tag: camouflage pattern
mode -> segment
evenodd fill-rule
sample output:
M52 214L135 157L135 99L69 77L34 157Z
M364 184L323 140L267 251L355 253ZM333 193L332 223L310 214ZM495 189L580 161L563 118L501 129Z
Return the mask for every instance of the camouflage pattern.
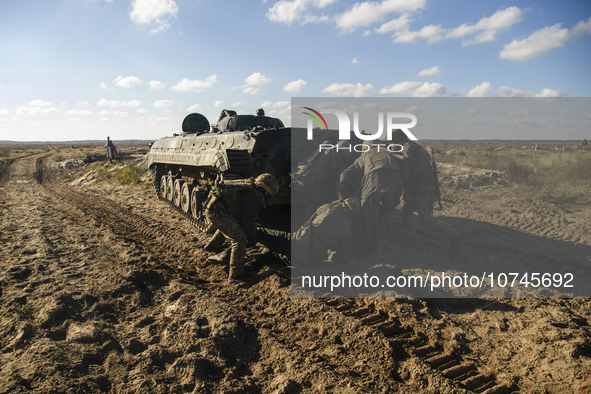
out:
M209 243L213 247L221 247L226 239L230 239L231 247L229 274L229 280L244 275L244 267L247 244L256 245L256 231L254 224L259 208L264 205L264 199L257 189L242 185L221 185L212 187L205 204L205 216L217 229Z
M341 174L341 182L339 188L339 198L350 196L352 191L361 186L361 221L362 233L364 238L363 243L366 248L372 250L376 247L382 248L388 243L386 239L392 237L394 214L395 208L398 204L404 188L404 184L398 163L402 156L392 154L384 148L373 148L366 152Z
M400 196L393 193L375 193L361 201L361 221L365 246L370 249L375 248L382 250L388 245L394 231L394 221L395 209L400 201Z
M436 191L434 186L425 188L421 187L415 188L413 193L405 194L405 202L401 214L403 225L408 236L413 237L415 232L414 225L414 219L413 214L416 211L423 226L429 229L440 233L454 240L459 238L461 234L450 226L442 221L433 216L434 205L436 198Z
M339 250L342 255L348 255L352 243L353 229L356 222L360 215L361 208L358 200L353 198L342 201L338 200L320 207L311 218L292 235L292 246L297 249L299 261L321 261L326 259L334 251Z
M306 208L303 216L306 220L322 205L333 201L338 198L337 191L339 183L339 176L351 163L353 159L353 154L345 148L350 145L349 141L340 141L331 149L315 153L308 161L298 164L298 170L292 175L292 193L302 199Z
M231 252L229 270L229 277L238 277L244 275L244 260L246 253L247 241L247 237L245 233L242 229L237 219L224 208L220 202L215 202L206 209L205 214L207 218L217 229L212 238L210 244L215 247L220 247L224 242L225 238L229 239L231 243Z
M269 263L274 260L285 264L286 265L291 265L291 233L283 231L270 229L261 227L257 227L258 242L265 246L265 247L261 254L255 258L264 264Z

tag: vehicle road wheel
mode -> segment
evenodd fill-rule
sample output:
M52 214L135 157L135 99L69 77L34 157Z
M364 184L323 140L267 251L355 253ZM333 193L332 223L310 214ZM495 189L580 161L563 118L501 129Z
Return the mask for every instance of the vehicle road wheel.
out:
M181 199L180 206L183 212L188 213L190 212L191 206L191 194L193 187L194 186L187 184L189 183L183 183L181 190L180 201Z
M159 188L161 196L164 198L167 198L167 176L163 175L160 180Z
M174 182L173 201L174 205L178 207L182 206L181 205L181 190L184 183L181 179L176 179Z
M167 176L166 185L167 190L166 193L166 197L169 201L173 201L173 180L171 176Z

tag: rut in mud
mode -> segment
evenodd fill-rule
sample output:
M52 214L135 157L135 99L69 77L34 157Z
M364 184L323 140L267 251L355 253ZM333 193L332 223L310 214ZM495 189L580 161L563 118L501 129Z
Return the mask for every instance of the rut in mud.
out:
M46 153L5 162L0 173L1 250L0 392L114 392L178 393L193 392L313 393L318 392L368 393L383 392L495 393L512 392L574 392L588 380L591 308L589 300L398 300L387 299L327 300L291 298L288 268L275 264L251 275L254 282L240 287L227 285L225 267L208 264L201 247L208 239L147 189L106 185L67 186L47 165L52 160ZM470 219L477 230L482 222L523 234L519 242L537 242L530 247L537 250L540 237L589 245L584 232L590 221L570 223L566 214L552 216L557 222L553 232L544 233L544 226L538 226L542 212L556 208L539 203L511 199L516 215L481 216L470 200L449 200L446 214L458 220ZM509 244L504 252L509 256L517 250ZM473 246L486 250L487 244Z

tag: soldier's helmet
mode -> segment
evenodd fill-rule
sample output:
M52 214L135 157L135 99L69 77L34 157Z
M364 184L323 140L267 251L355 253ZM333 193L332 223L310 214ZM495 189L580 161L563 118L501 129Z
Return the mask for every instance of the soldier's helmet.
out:
M271 195L276 194L279 190L279 185L275 177L270 174L266 173L258 176L255 180L255 186L260 187L267 191Z

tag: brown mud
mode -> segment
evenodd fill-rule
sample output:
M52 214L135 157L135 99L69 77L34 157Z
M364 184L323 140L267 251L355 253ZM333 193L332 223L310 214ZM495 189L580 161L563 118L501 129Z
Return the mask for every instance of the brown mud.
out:
M291 299L289 269L275 264L252 274L252 281L242 286L227 285L225 267L207 264L207 254L201 250L208 238L157 198L152 187L123 186L93 181L65 184L62 171L52 165L51 152L0 162L0 393L337 393L556 393L581 392L591 381L591 302L587 299ZM443 213L458 229L467 224L467 232L493 228L508 238L473 246L485 254L519 234L514 243L502 251L509 260L518 247L546 256L569 244L590 250L591 213L588 206L575 213L543 201L529 200L508 195L486 201L477 193L447 196Z

